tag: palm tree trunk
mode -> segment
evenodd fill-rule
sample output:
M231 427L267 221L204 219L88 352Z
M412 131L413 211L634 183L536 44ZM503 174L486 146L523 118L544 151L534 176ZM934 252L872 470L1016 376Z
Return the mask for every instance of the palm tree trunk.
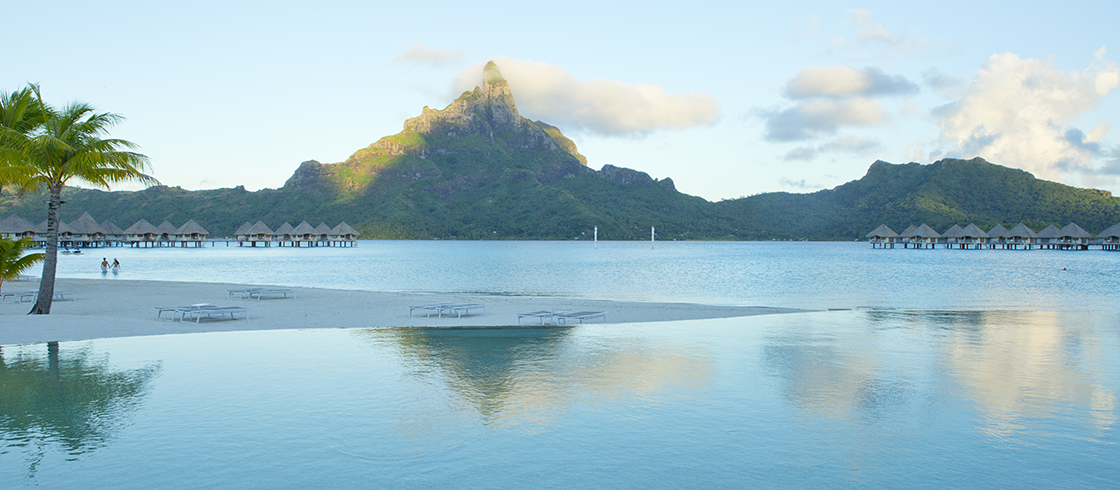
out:
M37 300L29 314L49 314L53 298L58 255L57 250L59 231L59 215L61 186L56 187L52 185L48 211L48 218L47 222L48 230L45 251L44 265Z

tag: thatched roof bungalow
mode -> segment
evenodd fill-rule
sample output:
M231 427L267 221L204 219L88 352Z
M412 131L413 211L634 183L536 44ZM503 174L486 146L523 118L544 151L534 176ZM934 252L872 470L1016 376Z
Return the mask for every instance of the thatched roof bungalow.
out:
M317 241L328 241L332 230L329 226L324 223L320 223L319 225L315 227L314 232Z
M209 233L203 227L193 220L190 220L175 231L180 240L189 241L198 241L205 240Z
M14 214L0 221L0 237L13 239L28 238L34 238L36 233L36 226L22 217Z
M98 224L94 218L87 212L82 214L79 219L71 223L70 226L74 231L73 240L77 242L95 242L105 240L106 234L106 230Z
M1089 244L1089 240L1093 238L1093 235L1072 222L1060 230L1058 234L1057 241L1058 247L1063 249L1076 247L1083 250L1087 249Z
M143 219L141 219L124 230L125 235L127 240L133 242L147 242L156 240L159 235L158 228Z
M1104 250L1120 250L1120 222L1107 228L1097 235L1097 238L1101 240L1101 243Z
M915 248L925 248L926 246L933 249L942 236L924 223L923 224L907 232L904 232L901 236L907 243L915 246Z
M296 240L293 233L294 227L290 223L285 222L274 231L274 239L283 242L288 242Z
M898 242L900 238L899 234L895 232L886 225L882 224L871 232L866 235L873 247L873 248L881 246L885 248L889 245L892 249L894 243Z

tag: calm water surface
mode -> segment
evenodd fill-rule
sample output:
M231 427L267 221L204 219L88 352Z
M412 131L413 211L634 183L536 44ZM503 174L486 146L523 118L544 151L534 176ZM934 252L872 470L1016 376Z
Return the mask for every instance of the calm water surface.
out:
M1117 394L1120 389L1120 252L871 250L866 244L828 243L646 243L490 242L363 242L356 249L229 248L91 251L90 256L60 256L60 276L98 279L100 257L120 258L125 271L103 278L230 282L379 290L457 292L822 308L883 308L671 323L582 325L573 328L441 330L379 329L213 333L0 347L0 487L58 488L305 488L310 487L455 488L710 487L810 488L1111 487L1120 477Z
M101 257L118 258L124 266L122 274L105 278L224 282L372 290L458 292L737 305L815 308L849 308L864 306L916 309L1013 309L1118 310L1114 295L1120 288L1120 253L1099 251L917 250L873 250L866 243L800 242L659 242L653 249L648 242L600 242L597 249L587 242L362 241L357 248L223 247L192 249L94 249L81 256L60 256L60 277L99 278Z
M67 488L96 481L99 488L305 488L309 487L474 488L700 487L821 488L864 486L875 488L1105 488L1120 479L1117 395L1120 385L1120 317L1113 313L847 311L657 324L586 325L568 329L436 330L332 330L223 333L134 338L3 347L0 368L0 480L16 487Z

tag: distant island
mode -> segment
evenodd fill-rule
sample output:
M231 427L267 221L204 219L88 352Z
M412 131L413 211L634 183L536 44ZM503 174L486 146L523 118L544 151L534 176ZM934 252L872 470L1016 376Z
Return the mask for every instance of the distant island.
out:
M419 116L405 121L402 132L382 138L339 163L302 162L282 188L249 192L242 187L195 191L159 185L140 191L102 191L67 187L63 193L62 220L75 220L84 212L119 223L197 220L215 236L231 236L244 222L348 222L367 239L591 239L593 227L598 226L600 239L647 239L653 225L660 240L859 240L882 223L896 229L924 223L938 229L973 223L987 230L999 223L1009 227L1021 222L1035 229L1075 222L1094 234L1120 221L1120 200L1106 191L1077 188L1036 178L1028 172L996 165L979 158L969 160L945 159L929 165L874 162L861 179L806 195L778 192L716 202L678 192L671 179L654 179L644 172L605 164L599 171L589 168L573 142L554 126L519 115L512 92L496 64L490 62L484 67L483 85L463 94L441 111L424 107ZM46 218L42 195L15 196L6 191L0 198L0 219L14 213L35 222Z

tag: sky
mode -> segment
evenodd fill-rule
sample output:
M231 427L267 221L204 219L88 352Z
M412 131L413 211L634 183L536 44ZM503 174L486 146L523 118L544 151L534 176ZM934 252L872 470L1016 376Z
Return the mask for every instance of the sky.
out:
M82 101L127 118L111 134L137 143L151 162L151 173L165 185L205 189L242 185L250 190L281 187L303 160L337 163L384 136L395 134L425 106L442 110L461 92L481 83L482 65L494 59L508 80L521 115L560 127L596 170L608 163L674 179L678 190L714 201L776 191L811 192L861 178L874 161L931 163L943 158L980 158L1063 183L1120 192L1120 41L1115 27L1120 1L1028 2L944 1L932 3L800 1L776 2L400 2L209 2L188 2L5 2L5 37L12 45L0 61L0 91L9 92L37 82L48 104Z

